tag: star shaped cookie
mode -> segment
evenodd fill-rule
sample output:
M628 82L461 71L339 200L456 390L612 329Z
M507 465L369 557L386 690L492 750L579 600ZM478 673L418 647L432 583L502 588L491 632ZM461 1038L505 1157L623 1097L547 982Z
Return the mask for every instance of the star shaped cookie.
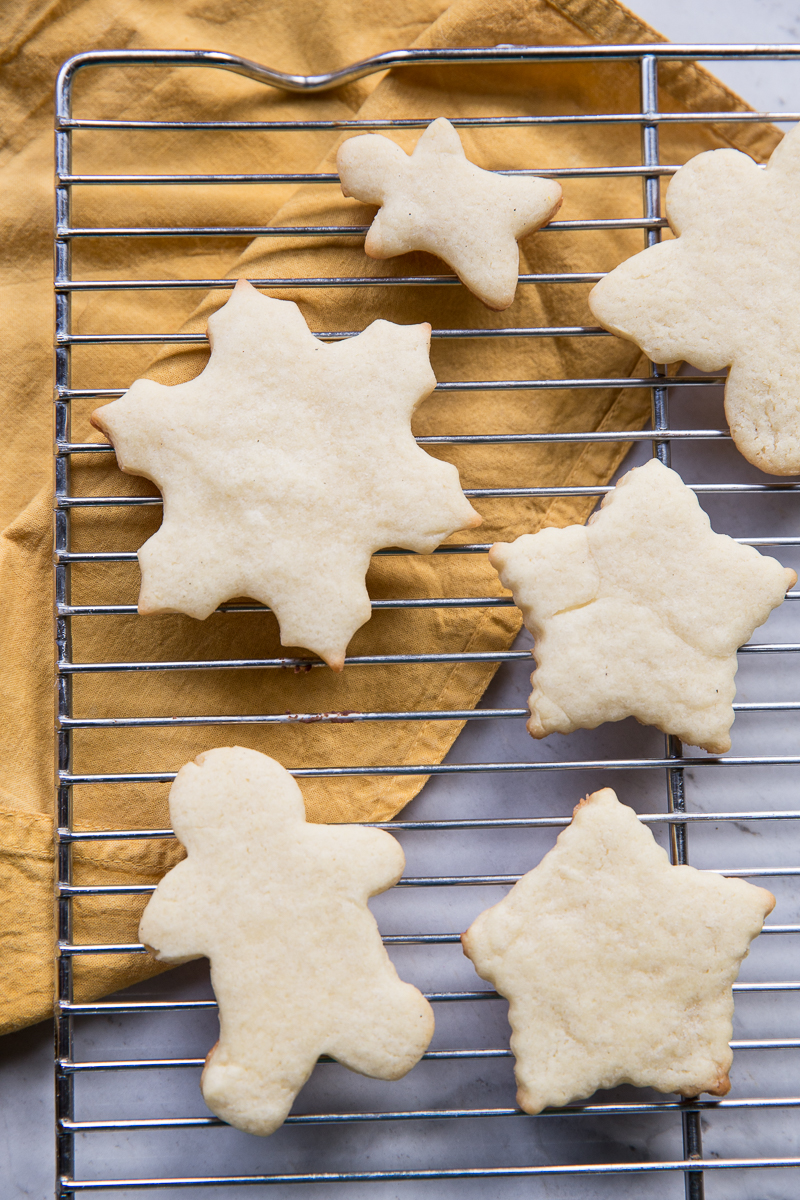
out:
M461 940L478 973L508 999L519 1104L529 1114L588 1097L597 1090L625 1083L693 1097L703 1091L724 1096L730 1087L733 985L741 962L776 901L767 890L687 866L672 866L646 826L607 788L588 796L574 811L573 820L538 866L526 874L500 903L479 916Z
M404 870L404 856L398 842L385 831L353 825L307 824L301 789L278 762L249 748L225 747L206 752L180 770L170 790L170 817L188 856L162 879L143 913L138 936L163 962L177 963L201 956L210 958L212 982L219 1006L220 1038L208 1055L200 1085L210 1109L235 1127L260 1135L272 1133L283 1121L321 1054L327 1054L359 1073L382 1079L398 1079L414 1066L429 1044L435 1024L431 1007L416 987L401 981L385 950L367 899L395 884Z
M228 599L246 595L271 607L279 622L283 644L315 650L333 669L341 669L350 637L372 614L364 579L373 551L392 545L428 554L453 531L478 525L481 519L461 491L456 467L427 455L414 441L409 423L415 408L436 386L429 360L430 324L403 326L379 319L356 337L328 345L314 338L295 303L266 297L240 279L229 301L207 321L212 350L208 365L196 379L172 387L140 378L122 398L94 412L92 422L113 444L121 470L153 480L163 492L164 510L162 528L138 551L142 575L140 613L181 612L202 620Z
M513 302L519 273L518 239L549 221L561 205L561 188L556 182L540 178L505 176L481 169L466 158L458 133L446 118L438 118L426 128L410 156L388 138L375 134L353 137L342 144L336 158L343 194L380 207L365 241L366 254L380 260L415 250L436 254L451 266L463 283L490 309L503 310Z
M798 576L775 560L714 531L694 495L677 474L654 459L625 475L585 526L546 529L491 547L490 559L514 597L535 640L529 731L537 739L554 732L568 733L630 716L716 754L729 750L738 649L781 601Z
M777 146L765 171L747 155L731 149L714 150L695 157L674 175L666 194L666 214L676 238L651 247L624 262L597 284L588 300L594 317L611 332L637 344L654 362L671 363L684 360L707 372L731 366L725 389L725 409L733 439L745 458L766 472L778 475L800 473L800 242L796 236L800 215L800 131L796 128Z

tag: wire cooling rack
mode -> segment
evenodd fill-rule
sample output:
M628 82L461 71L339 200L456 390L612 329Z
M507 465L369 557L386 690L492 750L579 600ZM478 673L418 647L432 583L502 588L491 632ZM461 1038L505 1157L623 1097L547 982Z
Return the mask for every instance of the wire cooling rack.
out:
M73 956L142 953L139 944L77 945L72 938L72 899L149 892L147 886L81 887L72 884L72 848L78 841L168 838L172 831L155 829L82 831L72 828L73 787L171 780L170 772L81 775L72 768L73 729L121 725L146 727L145 721L93 719L73 712L72 681L77 673L279 666L288 660L226 660L222 662L90 663L73 660L71 621L135 611L130 605L72 605L70 590L72 564L135 561L135 553L70 550L70 512L78 506L159 503L151 498L81 497L70 490L71 456L108 452L107 446L71 441L70 400L118 396L120 390L71 388L70 353L74 344L203 342L199 335L75 334L70 318L73 293L91 290L231 287L231 280L73 280L71 246L80 237L132 239L157 236L336 235L330 228L191 227L77 228L71 220L72 189L92 185L337 181L334 175L85 175L72 173L74 131L115 130L422 128L428 121L148 122L72 117L72 83L84 67L186 66L222 69L293 91L320 91L390 67L429 64L528 62L533 82L542 63L609 60L639 67L641 110L635 113L464 119L454 125L626 124L641 127L642 165L536 171L556 178L641 176L645 191L642 217L552 222L549 237L573 228L642 228L647 245L660 237L660 180L678 168L659 162L659 127L666 122L797 121L797 113L660 113L657 69L664 60L795 59L798 46L657 45L390 52L334 74L290 77L227 54L202 51L102 51L79 55L63 65L56 94L56 456L55 573L58 670L58 769L57 1198L87 1191L172 1193L174 1187L227 1197L237 1185L270 1185L270 1195L316 1196L592 1195L703 1196L705 1179L728 1195L796 1195L798 1176L792 1170L764 1175L762 1167L800 1167L800 1158L775 1151L797 1146L791 1111L800 1105L791 1052L797 1049L797 983L783 977L786 938L800 933L800 924L771 924L737 984L737 1021L758 1036L736 1038L735 1092L728 1099L679 1101L627 1088L534 1119L514 1108L508 1043L486 1049L483 1042L506 1040L502 1003L455 964L460 930L538 859L549 843L527 845L521 862L514 845L527 836L553 837L581 792L608 781L624 789L633 779L645 822L670 845L674 862L687 861L687 829L693 827L694 862L729 875L768 877L786 921L795 898L788 888L800 867L783 865L800 812L792 809L788 767L800 763L790 715L800 709L783 665L800 646L787 640L743 646L739 696L736 737L750 753L687 757L674 737L659 751L650 730L624 734L642 753L608 756L620 742L619 726L542 745L520 738L530 659L526 645L496 655L398 655L347 660L354 663L460 661L482 657L507 664L475 712L359 713L352 720L474 720L443 764L304 769L296 775L431 775L425 791L391 827L415 861L437 867L468 837L473 874L410 876L374 905L395 956L416 953L444 1038L463 1039L462 1047L431 1050L417 1071L419 1086L359 1080L335 1064L320 1065L283 1130L266 1141L241 1135L210 1116L183 1116L177 1077L194 1081L211 1038L203 1024L216 1007L210 995L154 1000L140 987L119 999L89 1004L73 1001ZM730 444L726 429L695 428L685 399L708 397L709 379L689 375L665 383L663 367L644 379L508 380L467 386L544 388L633 387L652 389L652 430L424 439L420 441L638 442L669 465L672 448L682 448L681 470L691 483L699 445ZM800 491L798 483L770 481L746 468L744 481L693 483L705 504L747 544L784 547L783 561L800 542L778 500ZM555 815L502 817L505 779L527 785L546 781ZM470 496L599 495L609 488L579 487L470 490ZM374 607L504 605L495 597L376 601ZM590 327L481 331L481 336L602 336ZM371 278L268 280L270 287L377 286ZM179 1045L185 1031L198 1042L194 1056L156 1058L152 1045ZM487 745L509 749L506 761L459 761L459 753ZM600 274L523 275L522 284L593 282ZM503 717L516 732L490 742L475 737ZM719 850L735 852L744 847L741 867L719 866ZM436 806L456 797L458 819L439 819ZM454 932L407 932L412 929L449 920ZM455 277L422 276L414 284L457 285ZM196 1167L191 1175L175 1169L175 1148ZM493 697L518 695L518 707L491 708ZM669 399L684 418L685 429L669 426ZM780 609L779 628L790 628L797 607ZM485 554L486 545L465 545L445 552ZM763 508L741 508L754 493L767 496ZM150 720L147 724L209 722L189 717ZM292 714L261 714L249 720L283 722ZM753 537L748 517L774 527ZM766 699L741 700L764 682ZM161 1034L159 1023L177 1020L181 1030ZM458 329L434 331L434 337L469 336ZM137 1102L144 1106L142 1116L119 1116ZM776 735L778 752L760 752ZM749 663L772 665L748 676Z

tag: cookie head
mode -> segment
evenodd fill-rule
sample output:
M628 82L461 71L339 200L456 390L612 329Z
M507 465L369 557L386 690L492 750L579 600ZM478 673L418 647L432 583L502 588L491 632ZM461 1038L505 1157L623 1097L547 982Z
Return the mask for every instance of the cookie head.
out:
M226 747L203 752L178 772L170 790L170 813L176 835L184 845L213 851L214 844L220 840L231 841L256 833L266 835L268 831L285 830L305 822L305 809L301 791L294 779L280 764L262 753L242 747Z
M725 387L725 410L735 445L749 461L767 473L782 475L800 473L800 328L799 307L800 250L795 233L800 215L800 129L795 128L780 141L765 171L747 155L731 149L712 150L693 158L674 175L666 194L666 213L675 238L650 247L619 265L595 286L588 299L591 312L606 329L640 346L653 361L663 363L686 361L706 372L730 368Z

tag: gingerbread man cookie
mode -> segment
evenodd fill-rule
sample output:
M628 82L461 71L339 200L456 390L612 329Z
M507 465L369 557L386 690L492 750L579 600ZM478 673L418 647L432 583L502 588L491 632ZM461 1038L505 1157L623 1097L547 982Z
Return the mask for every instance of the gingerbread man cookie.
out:
M435 1026L431 1007L416 988L400 980L383 946L366 900L392 886L402 874L405 859L397 841L382 830L349 825L306 824L301 790L283 766L256 751L235 747L208 751L180 770L169 793L172 827L189 855L162 879L142 916L138 935L160 961L176 963L202 956L210 958L212 982L219 1006L220 1038L206 1060L201 1089L211 1111L244 1131L266 1136L280 1126L320 1055L328 1054L353 1070L380 1079L399 1079L415 1065L429 1044Z

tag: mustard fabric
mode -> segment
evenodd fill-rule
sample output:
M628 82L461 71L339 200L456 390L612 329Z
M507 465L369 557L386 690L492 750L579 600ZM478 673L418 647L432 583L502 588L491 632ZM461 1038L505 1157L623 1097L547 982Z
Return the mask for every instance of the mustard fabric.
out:
M3 471L0 475L0 662L0 1032L45 1018L53 1005L53 733L51 400L52 258L52 85L58 66L68 55L95 47L218 48L297 73L332 69L390 48L658 41L659 36L613 0L309 0L187 0L175 6L157 0L16 0L0 10L0 105L4 175L0 232ZM330 119L638 110L638 69L618 64L416 68L375 76L314 97L285 93L221 71L141 68L85 70L75 85L75 114L132 119ZM104 717L454 709L474 707L493 675L493 664L344 669L98 673L74 679L75 716ZM289 767L440 762L460 729L459 722L265 725L76 730L74 767L78 772L175 770L201 750L232 741L265 751ZM443 272L442 263L422 253L380 263L367 259L358 237L281 238L79 239L74 244L75 278L374 277ZM335 185L76 188L74 225L365 224L372 211L342 197ZM510 310L491 314L461 286L279 289L272 294L297 301L314 330L359 330L378 317L445 328L591 324L584 285L521 286ZM332 132L161 132L76 133L74 169L81 172L332 171L339 134ZM647 391L551 390L438 393L418 411L416 434L543 432L641 428L648 413ZM280 647L274 617L217 613L202 623L178 616L74 618L75 661L276 657L304 652ZM643 370L635 348L614 338L434 340L431 361L440 380L622 376ZM603 483L621 462L626 445L431 446L430 452L457 463L465 488ZM520 626L516 608L380 610L352 641L350 654L506 649ZM471 129L463 134L468 155L487 168L640 162L639 129L623 126ZM74 332L124 334L199 331L228 292L89 292L74 297ZM368 575L373 598L501 595L485 556L379 557ZM143 372L170 384L197 374L206 359L203 347L167 348L154 362L152 345L76 346L73 387L124 387ZM312 820L388 819L414 796L424 779L364 776L301 782ZM521 245L522 271L592 271L609 268L643 246L641 231L536 234ZM75 883L156 882L181 851L171 840L82 843L73 848ZM76 786L73 817L77 828L138 828L168 824L165 784ZM506 540L541 526L586 520L593 500L477 500L485 525L453 540ZM158 508L83 509L73 512L73 550L135 550L158 526ZM722 125L710 130L688 125L662 126L662 161L679 163L712 146L737 145L763 160L780 136L762 125ZM639 180L567 180L560 220L641 213ZM663 67L661 102L665 110L741 110L744 104L700 68L675 64ZM87 943L134 941L142 902L111 898L75 901L74 938ZM75 998L95 998L159 969L145 956L85 956L75 959ZM139 581L135 564L74 567L73 603L135 603ZM149 483L120 474L110 454L73 458L75 494L155 494ZM88 421L92 403L75 401L72 440L98 440ZM408 149L419 132L392 131Z

